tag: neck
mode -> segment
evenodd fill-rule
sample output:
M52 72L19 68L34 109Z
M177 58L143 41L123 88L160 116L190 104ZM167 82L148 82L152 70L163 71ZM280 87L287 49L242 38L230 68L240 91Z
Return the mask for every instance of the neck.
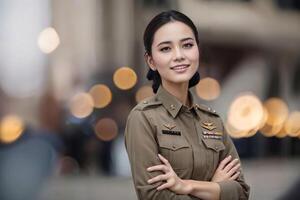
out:
M188 82L186 83L172 83L164 81L162 83L163 88L167 90L168 92L174 96L184 105L189 106L188 97Z

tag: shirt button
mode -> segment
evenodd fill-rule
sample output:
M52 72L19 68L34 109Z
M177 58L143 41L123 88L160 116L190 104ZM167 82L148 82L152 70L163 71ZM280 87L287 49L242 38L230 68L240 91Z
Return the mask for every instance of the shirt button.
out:
M144 104L147 104L149 102L147 101L143 101Z
M218 146L215 146L215 150L218 150L219 149Z
M174 149L176 149L176 146L174 145L171 147Z
M175 105L171 104L170 106L171 110L175 110Z

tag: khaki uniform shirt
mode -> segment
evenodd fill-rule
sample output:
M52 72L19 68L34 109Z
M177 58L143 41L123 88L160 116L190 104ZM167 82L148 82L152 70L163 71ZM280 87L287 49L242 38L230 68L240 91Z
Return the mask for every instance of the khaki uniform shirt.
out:
M182 179L189 179L203 181L211 181L215 171L219 164L226 156L230 155L234 158L239 158L231 138L228 135L219 116L209 108L192 103L192 107L189 109L161 86L155 96L147 99L137 105L131 112L128 117L125 132L125 143L130 162L135 189L139 200L194 200L199 198L188 195L179 195L167 189L160 191L155 190L162 183L148 184L147 180L164 172L160 171L150 172L146 171L148 167L161 164L158 157L158 153L162 154L170 163L177 175ZM244 180L243 173L241 173L237 180L220 182L219 184L221 189L220 196L220 200L227 200L248 199L249 195L249 187ZM189 98L193 102L191 93L189 91Z

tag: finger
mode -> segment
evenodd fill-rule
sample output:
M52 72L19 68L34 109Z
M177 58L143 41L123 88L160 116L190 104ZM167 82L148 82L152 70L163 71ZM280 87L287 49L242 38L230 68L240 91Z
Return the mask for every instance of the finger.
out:
M169 182L162 184L161 186L157 187L157 190L161 190L169 188L172 186L171 183L167 183Z
M165 165L170 166L170 165L169 161L160 154L158 154L159 158Z
M224 171L227 172L233 168L233 167L239 163L239 160L237 159L232 160L229 164L228 164L225 166Z
M222 160L219 165L218 169L222 170L227 164L228 163L229 163L232 157L230 154L229 156Z
M228 179L230 180L235 180L239 177L240 173L240 171L237 172L232 176Z
M147 171L151 172L152 171L162 171L166 173L169 171L168 167L165 165L155 165L157 166L152 166L147 168Z
M230 177L235 173L238 171L239 171L241 165L240 164L239 162L238 164L231 169L229 170L228 174Z
M159 175L155 177L148 180L147 182L150 184L161 181L166 180L168 179L168 175L164 174L160 175Z

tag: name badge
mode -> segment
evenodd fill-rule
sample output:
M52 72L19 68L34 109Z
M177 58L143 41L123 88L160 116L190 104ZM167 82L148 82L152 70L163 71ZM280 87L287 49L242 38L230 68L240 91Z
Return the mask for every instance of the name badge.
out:
M168 135L173 135L180 136L181 134L181 132L180 131L166 130L162 130L162 133Z

